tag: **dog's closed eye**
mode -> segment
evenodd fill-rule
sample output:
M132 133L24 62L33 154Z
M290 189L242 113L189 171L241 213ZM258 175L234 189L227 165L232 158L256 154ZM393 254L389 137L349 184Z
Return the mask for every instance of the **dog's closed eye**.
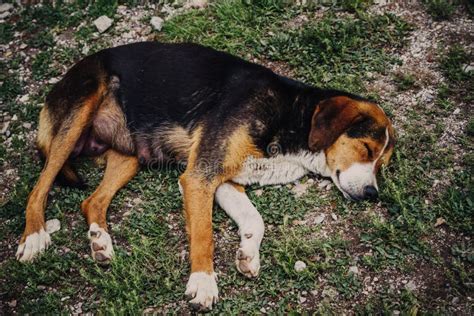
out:
M370 159L374 158L373 157L373 152L372 150L367 143L364 143L364 147L366 148L369 160Z

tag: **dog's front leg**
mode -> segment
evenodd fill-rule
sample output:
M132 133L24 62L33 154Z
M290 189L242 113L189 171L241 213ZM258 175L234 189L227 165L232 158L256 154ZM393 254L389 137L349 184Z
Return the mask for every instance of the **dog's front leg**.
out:
M183 193L184 208L186 219L186 224L190 245L191 274L187 284L185 294L192 298L189 303L195 308L202 311L210 310L218 298L218 290L213 265L213 254L214 248L212 228L212 210L213 198L216 186L192 172L185 172L180 178L180 183Z
M240 248L237 250L235 263L238 271L248 277L255 277L258 275L260 268L259 248L264 235L264 223L261 216L247 196L243 187L239 185L227 182L220 185L217 190L215 197L217 202L224 211L235 221L239 228L239 232L241 239Z

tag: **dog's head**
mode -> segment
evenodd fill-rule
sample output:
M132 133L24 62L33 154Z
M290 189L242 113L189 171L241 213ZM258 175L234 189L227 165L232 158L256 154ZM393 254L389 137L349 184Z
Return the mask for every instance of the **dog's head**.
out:
M358 100L344 96L339 96L322 101L316 108L312 118L310 135L308 140L310 149L316 153L324 150L328 172L333 181L346 198L353 200L374 199L378 197L378 189L376 175L382 164L388 164L393 151L394 143L394 132L390 121L381 108L372 102Z

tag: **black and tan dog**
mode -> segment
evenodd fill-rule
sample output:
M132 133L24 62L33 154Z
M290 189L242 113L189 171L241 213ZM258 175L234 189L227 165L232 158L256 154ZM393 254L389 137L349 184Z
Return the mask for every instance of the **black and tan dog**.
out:
M377 196L376 174L381 164L388 163L394 144L393 132L390 122L380 107L360 97L340 91L319 89L282 77L263 67L212 49L192 44L167 44L144 42L103 50L80 61L52 89L40 114L38 146L47 160L38 181L30 194L26 210L26 225L16 257L23 262L31 260L51 243L45 228L44 211L48 192L56 178L79 187L81 181L69 162L74 158L82 155L106 157L106 168L103 180L93 194L82 203L81 207L89 225L89 236L93 259L107 263L113 256L112 240L107 231L106 211L115 193L136 174L141 164L175 159L186 163L186 169L178 182L182 191L190 248L191 272L185 293L192 297L190 303L209 310L219 297L213 267L212 206L214 200L237 222L242 240L236 256L237 269L247 276L257 276L260 267L259 250L264 231L262 218L247 197L242 186L253 183L272 184L291 182L310 172L331 178L345 197L354 200L371 199Z

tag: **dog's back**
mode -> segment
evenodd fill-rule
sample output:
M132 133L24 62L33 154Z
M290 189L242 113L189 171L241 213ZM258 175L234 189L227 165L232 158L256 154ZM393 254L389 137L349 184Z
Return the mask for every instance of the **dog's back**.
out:
M256 99L264 97L272 90L285 92L291 96L293 86L266 68L245 61L237 57L195 44L166 44L154 42L144 42L107 49L87 57L75 65L53 89L49 95L42 115L49 118L47 124L40 124L40 135L56 133L60 127L84 100L97 92L100 100L96 104L91 118L74 149L72 157L83 155L96 156L111 148L128 155L138 155L142 164L154 160L172 159L187 160L191 134L198 123L212 130L219 130L230 120L245 121L251 119L254 123L256 115L262 116L262 120L273 117L278 107L274 104L269 114L266 108L258 108ZM50 137L43 137L38 142L40 148L46 148ZM288 89L271 88L278 85L287 85ZM270 95L276 100L286 95ZM260 124L270 127L267 121ZM303 88L294 84L295 90Z

